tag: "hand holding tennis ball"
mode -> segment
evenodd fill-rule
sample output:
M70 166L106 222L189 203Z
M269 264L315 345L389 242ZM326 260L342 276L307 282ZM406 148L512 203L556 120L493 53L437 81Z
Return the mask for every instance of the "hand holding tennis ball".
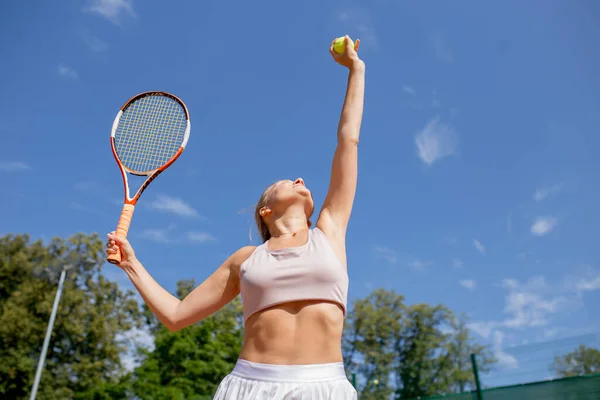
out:
M333 47L334 51L338 54L342 54L345 52L346 46L346 36L342 37L340 37L334 40ZM352 40L348 37L350 47L354 48L354 44Z
M358 51L360 44L360 39L357 39L354 43L347 34L343 37L340 37L332 41L330 48L330 52L336 62L351 69L352 68L357 65L365 65L358 56Z

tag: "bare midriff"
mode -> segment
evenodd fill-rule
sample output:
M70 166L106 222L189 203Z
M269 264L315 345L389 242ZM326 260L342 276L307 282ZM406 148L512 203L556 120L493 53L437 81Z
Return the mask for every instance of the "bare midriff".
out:
M338 305L330 302L314 301L297 301L278 305L256 313L250 316L245 324L244 342L240 355L241 359L257 363L287 365L320 364L338 362L343 360L342 355L341 344L344 321L343 309Z

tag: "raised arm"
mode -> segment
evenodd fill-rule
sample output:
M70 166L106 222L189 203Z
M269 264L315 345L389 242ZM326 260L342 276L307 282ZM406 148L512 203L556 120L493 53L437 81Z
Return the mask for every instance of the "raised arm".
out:
M334 154L329 189L320 214L317 224L326 234L341 238L345 237L346 230L352 210L357 184L358 166L358 144L363 112L365 79L365 63L359 59L357 52L361 41L357 40L353 48L351 40L346 35L346 51L340 55L333 51L333 44L330 51L335 61L349 69L348 84L337 133L337 146Z
M243 247L230 256L216 271L184 298L180 300L157 283L135 256L133 249L127 240L110 234L107 246L107 253L121 251L123 258L119 266L125 271L150 309L169 330L176 331L198 322L214 313L234 299L240 293L239 282L239 269L242 263L247 259L255 248L251 246Z

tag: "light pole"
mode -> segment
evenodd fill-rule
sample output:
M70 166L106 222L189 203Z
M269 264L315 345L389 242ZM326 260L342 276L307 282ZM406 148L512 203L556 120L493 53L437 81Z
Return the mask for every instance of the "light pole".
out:
M30 398L30 400L35 400L44 364L55 319L60 299L67 270L71 269L73 267L70 265L65 265L62 270L59 281L58 288L55 298L53 308L51 314L44 341L40 358L38 364L33 386Z

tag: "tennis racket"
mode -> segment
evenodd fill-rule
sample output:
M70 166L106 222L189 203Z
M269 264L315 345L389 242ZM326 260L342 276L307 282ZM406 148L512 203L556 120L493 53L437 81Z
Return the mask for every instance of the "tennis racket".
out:
M191 125L188 110L184 103L177 97L169 93L158 91L140 93L132 98L122 106L113 123L110 138L113 155L119 167L123 179L125 194L123 207L116 231L116 236L127 237L134 209L141 195L151 182L171 165L182 153L186 146L189 137ZM135 193L131 190L128 177L132 176L146 177ZM108 256L107 261L114 264L120 264L122 255L118 252Z

